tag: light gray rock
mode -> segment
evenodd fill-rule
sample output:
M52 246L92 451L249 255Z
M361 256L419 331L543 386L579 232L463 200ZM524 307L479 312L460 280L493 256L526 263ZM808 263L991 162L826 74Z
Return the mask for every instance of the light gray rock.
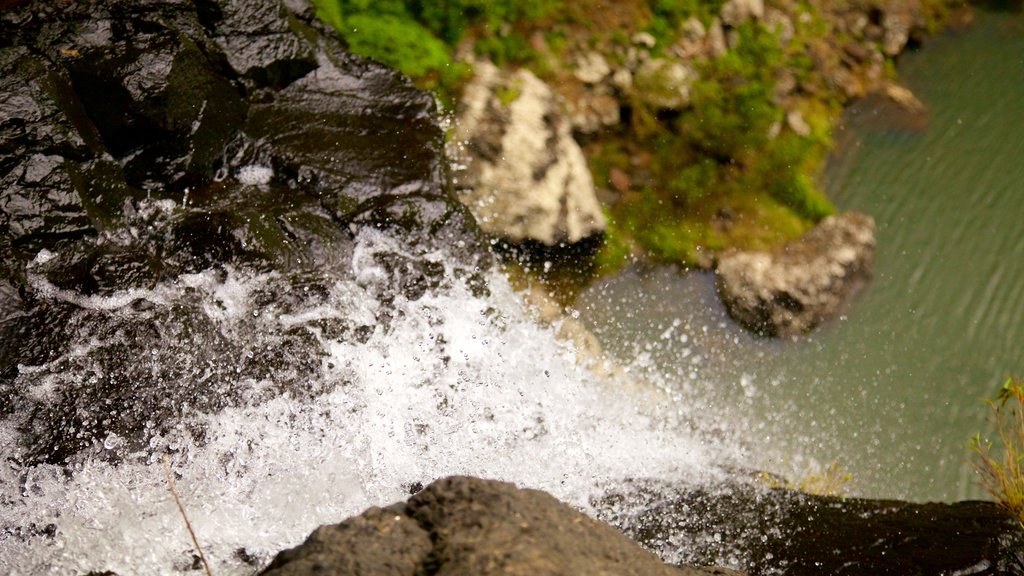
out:
M758 333L769 336L791 337L807 332L823 321L834 316L851 294L871 278L875 243L873 218L859 213L846 213L827 218L803 237L777 252L736 252L722 256L717 265L718 291L734 319Z
M560 101L549 87L529 71L503 72L488 61L475 64L476 76L464 91L457 120L456 141L463 143L460 161L466 167L456 173L456 186L460 200L470 209L484 232L516 242L531 240L550 245L577 241L604 230L606 224L582 150L572 137L570 123Z
M644 102L657 109L678 110L685 108L690 104L690 89L698 74L690 67L678 61L664 58L653 58L641 64L634 77L634 88L639 98Z
M723 23L729 26L737 26L750 19L760 20L764 17L765 9L764 0L730 0L723 5L720 13Z
M699 56L704 55L706 49L707 29L701 21L695 17L691 17L679 26L679 31L678 38L675 44L671 49L674 55L683 59L691 59Z
M621 93L626 94L633 88L633 75L629 68L624 67L620 67L613 72L611 78L611 85Z
M578 55L575 61L575 65L574 76L582 82L589 84L596 84L602 81L611 73L611 69L606 59L598 52L591 51Z
M716 17L712 21L708 28L707 45L708 54L712 57L720 57L726 53L728 49L726 39L721 20Z
M636 45L648 49L650 49L654 47L656 43L655 37L651 34L647 32L638 32L631 37L631 41Z
M889 56L894 56L899 54L906 45L909 40L911 28L913 23L911 15L907 12L903 11L897 12L887 12L882 19L882 29L883 33L882 46L884 53Z
M812 128L799 110L791 110L786 113L786 122L788 127L799 136L806 137L811 134Z

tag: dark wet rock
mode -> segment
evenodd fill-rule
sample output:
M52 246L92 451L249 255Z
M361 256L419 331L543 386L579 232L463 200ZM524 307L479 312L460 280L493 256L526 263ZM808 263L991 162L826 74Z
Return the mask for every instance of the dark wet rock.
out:
M24 47L0 48L0 118L0 223L13 244L27 244L33 241L81 236L96 233L82 198L86 191L74 176L74 161L87 159L101 150L97 134L74 97L68 78L45 60Z
M741 484L719 486L713 489L676 486L652 482L636 482L595 502L602 518L623 529L626 534L659 555L690 563L724 562L743 565L750 574L873 576L881 574L900 576L936 574L1024 575L1024 532L1015 520L991 502L922 503L810 495L794 491ZM680 542L689 542L685 556L680 556Z
M610 526L591 519L542 491L515 488L513 484L467 477L452 477L436 481L404 502L385 508L373 508L340 524L320 527L300 546L280 553L263 574L268 576L305 575L319 573L368 576L383 575L453 574L552 575L578 574L696 576L712 574L738 574L728 570L668 566Z
M827 218L800 239L775 252L734 252L721 256L716 267L719 292L731 316L744 325L758 333L770 336L790 337L807 332L825 320L834 317L851 294L871 278L875 242L873 218L857 213L847 213Z
M394 71L347 53L306 0L152 0L79 1L73 2L24 2L0 12L0 411L14 419L24 438L11 456L26 462L65 463L88 451L114 457L149 447L196 415L288 394L300 397L321 392L307 386L324 355L322 336L365 341L375 329L386 329L392 312L382 305L375 319L341 317L329 327L275 321L294 307L339 296L331 292L334 280L357 280L356 265L379 272L358 278L372 298L413 300L458 278L472 278L489 257L466 210L451 196L433 99ZM258 276L273 298L247 291L236 294L253 312L246 317L232 316L229 299L212 297L210 285ZM368 228L392 235L400 244L355 254L356 236ZM448 271L431 255L440 248L456 255L464 267ZM248 329L261 333L260 343L237 336Z

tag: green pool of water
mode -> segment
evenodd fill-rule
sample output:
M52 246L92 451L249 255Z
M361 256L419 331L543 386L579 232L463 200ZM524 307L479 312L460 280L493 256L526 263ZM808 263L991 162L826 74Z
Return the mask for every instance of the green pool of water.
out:
M878 225L875 281L849 308L843 317L798 342L767 341L750 336L730 323L715 298L710 274L680 274L668 269L631 272L587 290L576 304L611 353L675 391L703 426L717 426L749 447L750 464L794 476L837 460L854 476L847 488L853 494L921 500L952 500L982 496L968 462L967 440L974 433L987 430L984 397L992 397L1007 375L1024 375L1024 17L1008 13L980 13L972 29L932 40L924 49L904 55L899 64L900 77L931 110L928 129L916 132L875 117L875 110L863 107L850 111L840 150L825 173L826 187L840 208L873 214Z

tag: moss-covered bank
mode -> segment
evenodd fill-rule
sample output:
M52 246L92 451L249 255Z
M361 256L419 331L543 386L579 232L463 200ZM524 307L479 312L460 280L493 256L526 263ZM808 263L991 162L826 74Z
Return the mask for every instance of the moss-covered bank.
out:
M650 0L599 1L483 0L422 1L316 0L322 17L336 26L354 50L402 70L450 104L471 71L466 61L481 56L507 67L526 67L550 84L563 98L589 162L609 223L596 269L608 272L636 258L707 267L718 252L729 248L756 249L774 246L797 237L835 209L817 186L817 175L832 144L832 130L845 104L894 81L893 58L944 24L961 4L960 0L917 0L896 3L877 0Z

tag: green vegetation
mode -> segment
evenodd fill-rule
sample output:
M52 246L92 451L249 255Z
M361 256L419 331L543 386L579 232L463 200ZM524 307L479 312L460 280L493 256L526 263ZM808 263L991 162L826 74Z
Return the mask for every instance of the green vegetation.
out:
M651 19L647 29L658 40L660 45L666 45L673 40L679 23L693 17L697 17L705 25L709 24L719 12L726 0L652 0L650 3Z
M632 150L654 150L650 182L636 190L624 193L621 201L612 207L610 236L618 241L601 258L601 270L609 270L621 257L622 247L631 245L649 259L701 266L709 265L712 254L727 248L766 249L797 237L835 209L814 182L831 144L830 128L841 110L838 99L823 97L795 107L809 126L808 134L799 134L786 128L785 112L776 99L776 80L784 70L803 71L809 66L801 37L796 37L785 50L774 32L759 24L750 21L737 28L737 46L720 57L699 61L698 79L691 88L691 106L671 122L660 119L641 102L634 102L631 132L625 136ZM631 155L623 155L620 146L590 156L596 181L605 183L612 168L628 172Z
M892 69L891 60L882 60L878 46L854 37L836 25L847 5L829 0L783 4L788 28L771 27L752 20L728 30L730 48L711 57L706 51L685 61L698 77L689 87L690 105L678 110L663 110L651 102L652 89L635 80L634 88L616 96L626 114L621 126L587 137L585 149L596 184L610 190L605 244L596 257L596 271L608 274L635 258L709 267L715 253L729 248L768 249L795 238L835 210L815 182L832 144L831 131L849 96L835 79L844 74L854 92L869 68L851 65L849 49L871 52L882 72ZM321 18L336 27L354 52L379 60L406 73L421 87L435 90L448 106L468 74L468 66L454 61L456 50L469 50L502 66L521 66L530 69L571 102L586 90L573 75L574 56L593 50L620 67L640 49L646 58L671 57L690 17L708 27L719 14L726 0L622 0L611 6L597 0L316 0ZM922 15L936 27L960 0L923 0ZM653 48L639 48L632 39L639 32L648 32L656 41ZM515 89L498 93L505 105L519 96ZM870 0L863 9L884 8L880 0Z
M453 52L469 33L477 37L476 50L499 64L522 61L530 57L530 51L520 35L512 33L510 26L523 22L534 22L560 7L556 0L313 0L320 18L337 29L354 53L372 58L399 70L416 81L422 87L442 91L442 97L449 97L469 69L453 62Z
M986 491L1024 527L1024 381L1009 378L1003 385L996 399L987 401L999 439L998 446L976 434L970 441L969 446L977 458L972 462Z
M770 488L792 490L822 496L844 496L846 488L852 480L852 475L846 471L845 467L835 462L830 462L823 467L810 470L797 480L793 481L767 472L762 472L758 478Z

